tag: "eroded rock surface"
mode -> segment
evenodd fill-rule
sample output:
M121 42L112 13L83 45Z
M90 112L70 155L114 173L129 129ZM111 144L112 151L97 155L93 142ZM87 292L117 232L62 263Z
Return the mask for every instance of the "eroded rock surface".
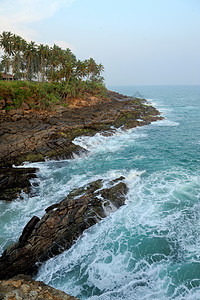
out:
M23 190L27 194L30 190L30 179L35 178L36 176L35 172L38 170L35 168L0 168L0 200L5 200L9 201L15 199L20 196L20 195Z
M95 224L114 210L118 208L125 203L125 196L127 192L127 188L123 180L123 176L117 179L108 183L108 187L104 188L103 184L103 180L100 179L80 188L74 190L63 200L59 203L52 205L46 209L46 214L40 219L34 215L25 227L20 237L18 242L10 246L3 254L0 258L0 279L10 278L21 273L31 275L35 273L42 262L53 256L63 252L64 250L69 249L78 237L82 234L84 230Z
M119 127L123 125L127 128L144 125L156 120L161 119L160 114L155 108L146 104L145 100L128 97L112 92L108 92L108 99L90 106L88 101L88 106L84 106L68 108L63 107L55 112L47 113L29 111L29 114L25 111L20 110L20 118L13 119L12 113L15 112L9 111L9 115L1 116L0 121L0 167L10 166L13 164L20 164L25 161L41 161L47 158L67 158L71 157L73 152L80 152L82 149L78 146L73 144L73 140L76 136L85 135L93 135L97 132L107 130L112 126Z
M69 105L69 107L61 107L53 112L39 112L28 110L25 107L20 109L8 111L8 112L0 110L0 166L5 174L7 172L5 168L9 168L10 174L12 165L19 165L26 161L35 162L47 159L60 159L71 158L74 153L78 154L87 150L73 143L73 139L78 136L85 135L93 135L98 132L110 131L104 134L112 134L114 129L110 130L111 126L129 128L145 125L157 120L162 119L159 112L153 107L147 104L144 99L129 97L113 92L107 90L107 99L86 99L83 106L81 99L74 100L76 105ZM0 200L10 200L15 199L21 189L20 185L15 187L7 193L0 194ZM31 179L28 174L27 178ZM3 187L4 191L7 188Z
M4 280L0 281L0 299L3 300L36 300L40 299L59 300L77 300L79 299L72 296L70 296L63 292L57 289L55 289L47 285L40 281L34 281L31 277L23 275L19 275L9 280Z

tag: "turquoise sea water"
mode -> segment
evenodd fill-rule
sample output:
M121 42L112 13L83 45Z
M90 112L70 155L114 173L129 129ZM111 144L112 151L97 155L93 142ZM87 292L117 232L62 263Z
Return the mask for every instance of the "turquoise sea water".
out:
M51 161L43 163L31 164L40 167L36 181L40 182L39 186L33 187L33 197L24 196L23 202L18 200L11 203L0 203L1 214L0 219L1 224L0 235L1 253L8 245L17 240L24 226L33 215L42 216L46 207L63 199L70 190L98 178L102 178L106 181L123 175L129 190L125 206L121 208L88 230L84 234L71 249L58 256L47 261L38 272L36 279L44 282L82 299L100 300L123 299L131 300L150 299L186 299L200 300L200 87L195 86L144 87L110 87L114 90L129 95L134 95L137 90L160 110L166 119L147 126L126 131L119 129L115 135L106 137L99 134L93 137L79 137L74 142L90 150L90 154L59 162Z

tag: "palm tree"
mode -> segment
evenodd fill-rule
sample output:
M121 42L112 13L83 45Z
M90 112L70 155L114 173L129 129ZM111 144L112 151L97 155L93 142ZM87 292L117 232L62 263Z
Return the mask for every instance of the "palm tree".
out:
M78 60L76 66L76 76L81 79L80 80L81 82L86 75L86 66L87 68L85 61Z
M13 48L13 34L11 32L7 32L7 46L6 50L9 56L11 56Z
M76 62L76 57L71 51L69 48L67 48L64 53L65 53L64 58L65 58L65 62L63 66L65 73L64 71L65 77L66 82L67 80L67 85L68 85L70 80L72 76L73 74L74 76L74 72L76 68L77 60Z
M4 51L5 52L6 52L7 42L7 33L4 31L0 36L0 46Z
M100 75L103 71L104 73L104 67L101 63L97 66L98 70L98 74Z
M17 79L21 79L23 78L24 62L24 61L20 52L20 51L16 53L15 62L15 68L14 72L15 76Z
M69 48L63 50L55 44L51 48L47 45L40 44L39 46L32 42L28 43L19 36L5 31L0 36L0 48L2 48L4 52L4 56L0 57L2 61L0 63L5 73L9 73L10 69L12 69L12 79L14 79L14 74L19 79L28 80L37 79L39 86L39 81L43 82L49 80L49 82L56 81L60 82L64 81L66 83L63 94L64 94L69 85L77 92L84 89L85 83L81 81L85 79L89 81L88 83L95 81L101 83L104 78L100 76L104 69L102 64L97 64L94 59L91 58L83 61L75 59L76 57Z
M44 48L44 71L42 77L42 82L44 82L44 79L46 75L46 79L48 75L48 71L50 63L50 49L48 45L45 45Z
M20 47L20 51L18 56L19 72L21 74L20 76L24 81L25 79L25 75L24 73L26 69L26 65L25 54L27 46L27 43L25 39L21 39Z
M90 79L91 81L100 82L98 83L103 83L104 78L101 75L101 74L104 70L104 68L102 64L98 64L94 65L94 66L92 70L92 73Z
M37 49L38 54L38 58L40 61L40 69L41 81L43 81L44 76L44 72L43 67L44 69L45 52L45 45L41 44L40 44ZM38 83L39 81L39 74L38 76Z
M8 58L8 64L6 69L6 73L9 72L10 68L10 59L12 52L12 38L13 36L11 32L6 32L4 31L0 37L0 47L3 48L5 54L8 54L7 60Z
M50 58L49 56L50 60L50 78L49 82L52 82L52 80L55 80L56 76L56 68L58 67L59 63L58 57L61 50L62 52L62 49L58 46L55 44L54 43L53 47L50 48Z
M36 47L35 42L31 41L27 46L25 49L24 54L24 58L29 61L28 62L26 72L24 76L25 77L26 77L28 81L28 74L31 63L33 60L36 53ZM32 79L32 74L30 74L30 79Z
M13 41L12 46L14 57L13 56L12 72L12 81L14 78L14 74L16 66L16 59L17 53L18 55L21 49L21 43L22 39L21 37L14 34L13 37ZM18 65L17 67L19 67Z
M94 59L93 58L89 58L91 59L85 61L86 63L87 68L86 66L87 81L88 80L89 80L91 75L95 76L95 75L97 72L97 65Z
M9 70L10 64L9 56L6 54L5 53L2 57L1 64L3 66L5 74L7 74Z
M10 32L6 32L4 31L0 36L0 47L2 47L3 48L5 53L8 53L9 56L11 56L12 50L12 44L13 34Z

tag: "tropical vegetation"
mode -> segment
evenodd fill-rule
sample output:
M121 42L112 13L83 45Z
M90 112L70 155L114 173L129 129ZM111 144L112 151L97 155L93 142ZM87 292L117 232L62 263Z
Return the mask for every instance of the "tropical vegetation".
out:
M25 98L29 99L33 96L39 100L34 103L35 107L43 107L55 102L65 103L65 99L72 99L78 97L84 97L88 94L93 95L104 96L105 92L104 79L101 74L104 70L103 64L97 64L93 58L82 61L76 58L76 57L69 48L64 50L55 44L51 47L43 44L37 45L34 41L28 42L20 36L12 33L4 31L0 36L0 47L4 52L0 60L0 99L10 99L15 100L10 107L19 107ZM12 74L12 80L2 82L2 74Z

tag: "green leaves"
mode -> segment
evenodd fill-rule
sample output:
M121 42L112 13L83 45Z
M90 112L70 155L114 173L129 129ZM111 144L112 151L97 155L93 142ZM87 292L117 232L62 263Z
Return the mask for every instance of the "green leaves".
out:
M62 49L55 44L51 47L43 44L37 45L33 40L29 43L20 36L4 31L0 36L0 48L4 50L4 54L1 58L0 65L0 71L8 75L11 71L13 82L2 82L3 76L0 72L0 93L6 102L6 109L19 108L23 101L28 103L29 107L36 109L52 109L56 104L66 105L66 99L81 97L85 98L89 95L97 95L101 97L105 97L105 87L103 83L104 79L101 75L104 70L103 64L97 64L93 58L87 59L83 61L77 59L70 49ZM17 79L20 81L13 81Z
M97 64L93 58L87 59L83 61L75 59L76 57L69 48L64 50L55 44L51 47L43 44L36 45L34 41L27 42L20 36L4 31L0 36L0 46L4 51L4 55L1 59L1 65L5 74L12 72L12 79L35 80L39 82L43 82L47 81L52 82L59 82L66 81L68 85L71 79L75 78L81 81L87 80L99 82L103 82L103 78L101 75L104 70L103 64Z

